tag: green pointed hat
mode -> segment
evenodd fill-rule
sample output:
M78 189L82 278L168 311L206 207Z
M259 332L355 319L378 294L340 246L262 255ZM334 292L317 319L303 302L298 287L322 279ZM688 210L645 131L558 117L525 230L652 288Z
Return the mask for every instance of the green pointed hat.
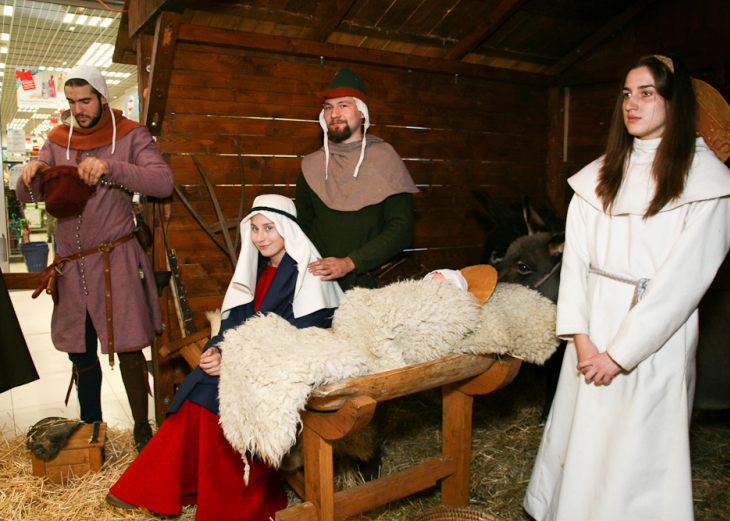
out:
M368 103L365 92L365 86L363 81L358 75L348 68L341 68L337 73L326 89L316 94L322 103L328 98L350 97L357 98L367 105Z

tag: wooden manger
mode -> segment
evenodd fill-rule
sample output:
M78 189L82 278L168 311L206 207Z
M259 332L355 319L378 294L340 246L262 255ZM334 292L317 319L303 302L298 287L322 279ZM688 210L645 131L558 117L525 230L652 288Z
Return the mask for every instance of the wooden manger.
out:
M314 391L302 415L304 450L304 471L285 475L287 480L304 502L276 513L276 521L334 521L353 516L434 486L441 480L442 505L469 505L473 395L491 393L510 383L519 371L521 361L513 357L479 356L455 354L440 359L377 374L357 377L324 386ZM410 468L346 490L334 491L332 442L366 426L373 416L377 403L431 389L441 386L443 395L443 448L440 456Z

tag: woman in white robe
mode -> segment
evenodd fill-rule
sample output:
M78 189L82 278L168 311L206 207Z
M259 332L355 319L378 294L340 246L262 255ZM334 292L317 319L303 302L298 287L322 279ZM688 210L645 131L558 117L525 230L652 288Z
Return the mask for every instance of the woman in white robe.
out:
M607 154L568 180L575 193L569 207L558 307L557 335L569 339L556 396L546 426L523 506L537 520L579 521L694 520L689 442L689 427L694 389L695 357L698 338L698 305L727 254L730 242L730 172L699 137L689 134L691 148L683 181L666 202L660 200L653 170L663 139L676 139L677 127L695 126L676 123L678 104L685 103L678 83L691 81L683 66L664 57L644 57L628 72L616 109ZM626 132L626 154L612 195L601 197L602 174L612 154L611 139L622 132ZM663 149L664 157L673 153L675 146ZM694 115L694 93L688 102Z

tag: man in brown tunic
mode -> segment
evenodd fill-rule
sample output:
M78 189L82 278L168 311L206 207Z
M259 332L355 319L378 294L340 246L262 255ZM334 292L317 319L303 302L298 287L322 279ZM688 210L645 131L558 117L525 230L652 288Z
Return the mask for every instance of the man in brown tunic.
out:
M17 185L17 196L26 203L38 198L40 173L53 166L64 165L78 166L79 176L88 185L96 187L80 215L59 219L56 230L58 256L66 257L89 250L96 250L63 265L63 274L57 280L58 300L52 317L52 339L56 348L68 353L77 374L77 387L82 421L101 421L101 369L97 355L97 338L105 355L111 340L119 358L122 375L135 422L135 440L140 450L151 436L148 419L146 363L141 349L151 343L155 331L161 330L162 320L151 266L147 257L135 238L113 248L109 255L113 338L108 337L106 287L103 254L96 249L101 243L112 243L133 233L135 225L130 204L133 192L158 197L168 197L173 190L174 178L146 127L124 118L120 111L109 108L106 82L98 70L90 66L77 66L69 72L64 88L73 116L71 126L63 124L51 131L37 161L28 162ZM144 281L140 280L140 269L144 274Z

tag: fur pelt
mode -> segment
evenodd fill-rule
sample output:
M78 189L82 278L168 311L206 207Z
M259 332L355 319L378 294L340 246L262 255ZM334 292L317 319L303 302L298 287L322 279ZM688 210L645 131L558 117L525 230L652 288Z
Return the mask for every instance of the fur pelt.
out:
M254 316L236 329L228 330L219 346L224 354L219 385L220 422L228 442L242 454L247 452L271 465L277 466L290 447L295 443L300 412L304 407L312 389L328 383L368 373L371 365L365 355L324 329L314 328L298 329L276 314Z
M480 306L475 297L451 284L432 281L420 281L407 280L378 289L354 288L345 293L336 316L334 326L336 336L370 356L372 360L372 372L380 372L433 360L454 352L454 345L467 334L478 327Z
M556 307L551 301L536 291L518 284L498 283L491 297L482 307L481 312L480 327L474 332L459 341L457 345L462 352L478 354L509 354L531 363L542 365L555 351L560 341L555 335Z
M213 311L206 311L205 314L210 324L211 328L211 332L210 336L211 338L215 336L219 333L221 325L221 312L220 308Z
M544 361L555 349L555 305L534 291L517 285L500 283L488 303L481 307L473 296L450 284L431 281L404 281L376 290L356 288L347 292L341 302L333 333L318 328L298 329L276 315L257 315L237 328L226 332L220 346L225 355L222 359L219 395L221 424L227 439L237 451L258 457L276 467L295 442L300 416L312 389L331 382L433 360L456 352L513 354L531 361Z
M79 420L74 420L58 417L49 417L39 421L30 428L27 435L26 447L37 456L44 459L52 459L56 457L71 436L83 422Z

